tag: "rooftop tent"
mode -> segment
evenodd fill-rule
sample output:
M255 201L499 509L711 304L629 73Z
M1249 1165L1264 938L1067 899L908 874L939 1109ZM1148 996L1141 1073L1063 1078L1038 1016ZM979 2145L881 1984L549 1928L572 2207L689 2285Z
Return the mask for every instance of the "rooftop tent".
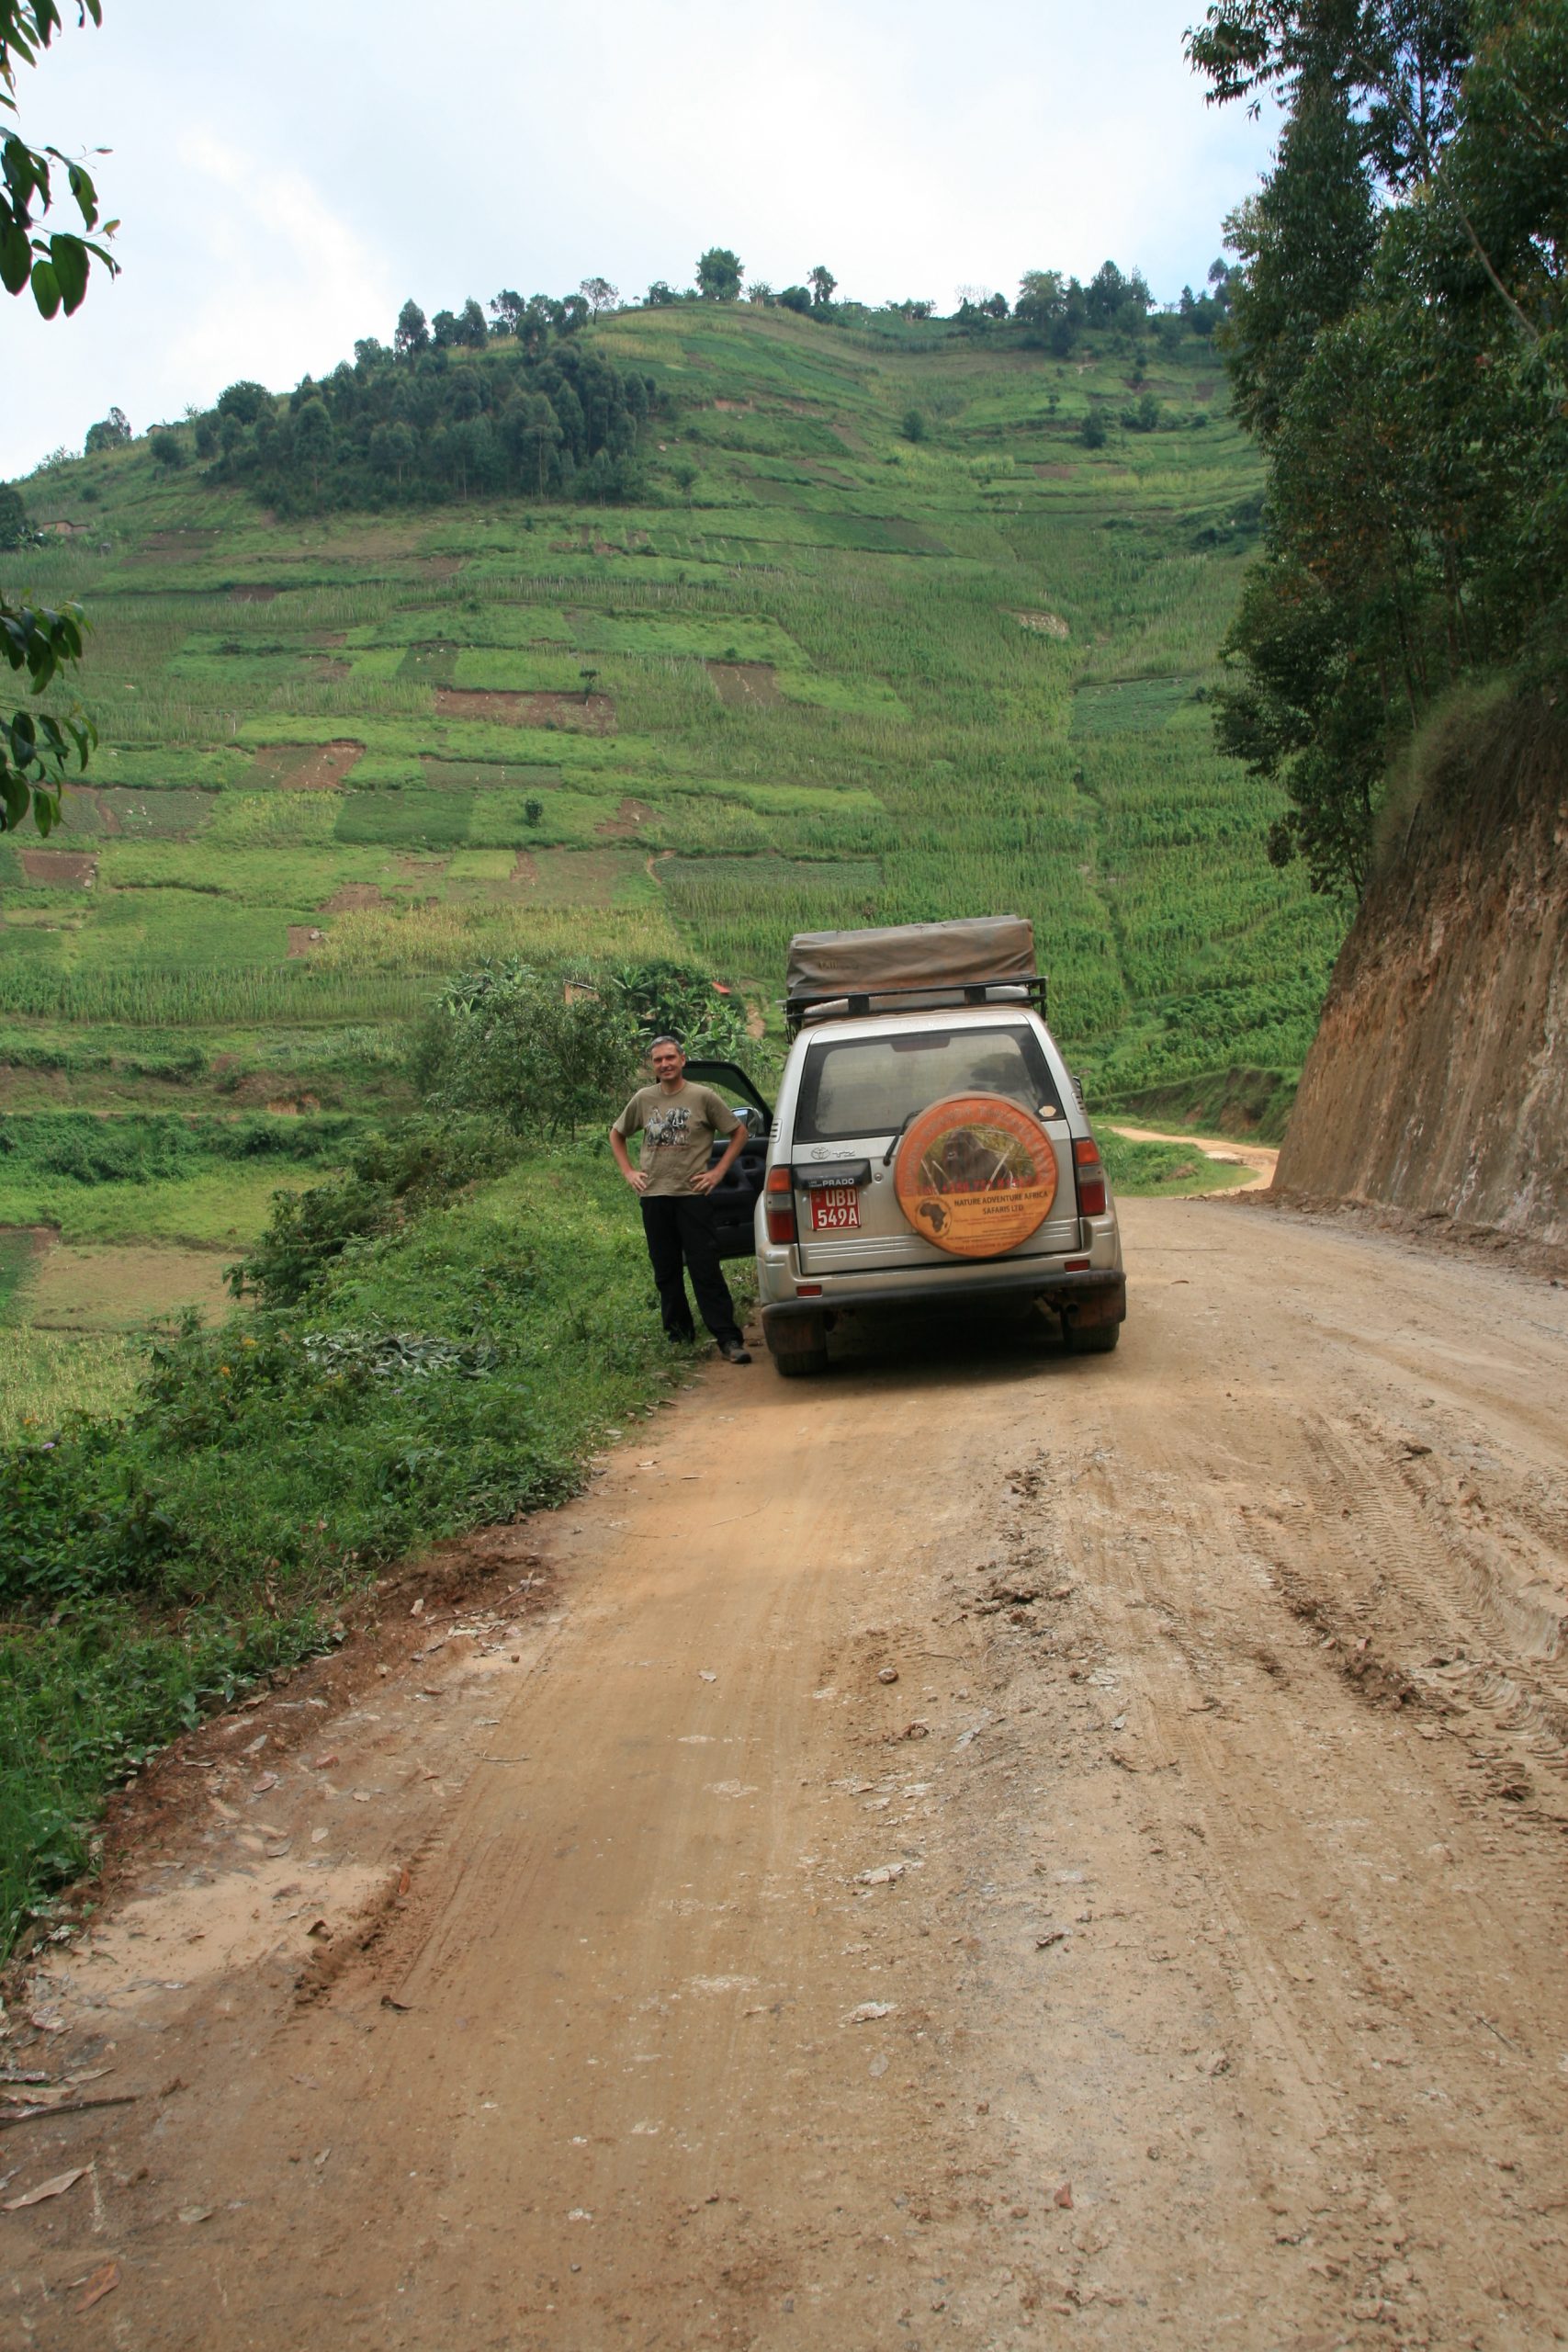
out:
M1032 922L1011 915L872 929L796 934L790 943L785 985L791 998L837 992L975 986L1030 979L1036 972Z

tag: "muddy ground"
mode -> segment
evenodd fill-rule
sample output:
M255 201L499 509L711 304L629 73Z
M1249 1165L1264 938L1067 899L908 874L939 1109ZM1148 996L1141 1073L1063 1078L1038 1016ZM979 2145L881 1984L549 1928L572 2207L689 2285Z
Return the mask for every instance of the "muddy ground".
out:
M873 2347L1538 2347L1568 2338L1568 1983L1563 1965L1568 1292L1516 1272L1234 1202L1129 1203L1132 1321L1114 1358L1072 1360L1040 1343L887 1335L811 1384L719 1365L621 1443L579 1503L449 1553L383 1595L379 1652L359 1641L193 1741L136 1792L113 1896L87 1942L55 1947L4 2046L8 2072L47 2071L78 2109L0 2132L6 2346L539 2348Z

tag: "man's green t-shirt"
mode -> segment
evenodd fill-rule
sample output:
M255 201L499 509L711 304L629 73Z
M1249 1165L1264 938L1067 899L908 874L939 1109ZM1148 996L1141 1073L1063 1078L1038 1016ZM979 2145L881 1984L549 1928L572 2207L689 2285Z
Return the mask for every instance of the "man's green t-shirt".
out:
M730 1136L739 1123L733 1112L712 1089L686 1080L675 1094L667 1094L657 1083L638 1090L615 1124L615 1131L626 1139L641 1131L640 1167L648 1179L643 1197L662 1197L691 1194L693 1179L707 1166L715 1136Z

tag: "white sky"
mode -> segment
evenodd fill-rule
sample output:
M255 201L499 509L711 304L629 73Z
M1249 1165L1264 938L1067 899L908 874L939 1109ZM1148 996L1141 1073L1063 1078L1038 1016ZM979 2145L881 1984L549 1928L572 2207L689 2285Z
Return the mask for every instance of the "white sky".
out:
M925 296L950 309L961 283L1015 288L1025 268L1059 266L1087 277L1106 256L1143 268L1162 300L1200 281L1221 245L1220 222L1265 167L1272 126L1207 107L1180 47L1201 0L817 0L763 8L753 0L580 0L551 9L506 0L107 0L103 30L68 28L37 70L18 76L24 134L70 151L108 147L96 167L125 274L111 286L96 272L78 317L43 325L28 298L0 297L0 479L20 474L118 403L139 432L247 376L282 387L349 356L356 336L389 334L407 294L430 311L506 288L563 294L600 272L631 296L658 276L685 286L703 246L727 243L776 288L826 261L849 299Z

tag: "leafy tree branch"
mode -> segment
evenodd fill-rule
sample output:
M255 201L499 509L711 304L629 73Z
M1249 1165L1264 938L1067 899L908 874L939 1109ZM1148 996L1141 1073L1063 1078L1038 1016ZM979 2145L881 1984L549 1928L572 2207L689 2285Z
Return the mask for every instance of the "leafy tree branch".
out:
M98 198L86 168L54 147L34 149L11 127L0 141L0 284L14 296L30 288L37 309L46 320L76 311L85 298L92 259L99 259L112 276L118 268L104 243L79 233L44 227L55 198L56 165L62 168L85 232L99 227ZM84 769L97 734L85 717L64 718L21 707L0 718L0 831L13 831L29 816L45 835L60 819L62 785L73 755ZM0 647L12 672L26 674L29 693L41 695L81 660L85 618L79 606L36 607L0 594ZM0 114L17 119L17 67L33 66L63 27L58 0L0 0ZM77 24L101 25L101 0L77 0ZM104 223L102 236L111 236L118 223Z
M56 198L57 168L62 170L85 232L100 229L99 204L94 180L85 166L55 147L33 148L13 126L0 142L0 284L14 296L30 288L38 311L46 319L74 312L85 299L92 260L99 259L112 277L118 266L104 242L73 231L44 228ZM16 75L18 65L34 65L62 27L58 0L0 0L0 113L17 119ZM101 0L78 0L78 23L101 25ZM102 223L100 238L113 237L118 221Z

